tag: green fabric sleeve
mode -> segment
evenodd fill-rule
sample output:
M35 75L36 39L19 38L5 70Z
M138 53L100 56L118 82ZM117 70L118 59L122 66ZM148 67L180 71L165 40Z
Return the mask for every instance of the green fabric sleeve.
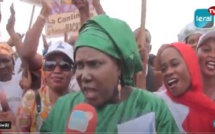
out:
M64 133L66 128L67 123L67 119L68 120L73 107L77 104L83 102L84 102L84 98L81 92L73 92L75 93L70 93L59 98L58 99L54 106L52 108L48 116L44 121L42 126L40 130L41 133L49 132L51 133L55 132L54 133L58 132L60 134Z
M179 130L173 117L167 106L163 100L161 100L158 102L156 119L157 117L156 126L157 134L180 134Z

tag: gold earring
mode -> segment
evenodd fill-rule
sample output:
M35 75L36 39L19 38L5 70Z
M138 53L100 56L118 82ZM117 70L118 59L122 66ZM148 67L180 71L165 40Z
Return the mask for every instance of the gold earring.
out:
M121 86L121 82L119 78L118 89L118 97L120 101L121 97L121 91L122 87Z

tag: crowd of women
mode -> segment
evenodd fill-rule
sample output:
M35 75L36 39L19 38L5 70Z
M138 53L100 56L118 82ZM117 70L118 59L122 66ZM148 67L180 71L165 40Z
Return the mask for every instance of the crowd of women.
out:
M74 0L73 2L78 9L80 13L81 28L77 37L73 36L69 38L65 35L65 40L47 43L45 36L43 35L44 50L42 56L37 51L40 37L47 19L51 11L51 5L48 0L44 0L40 14L31 29L26 33L25 37L14 30L15 20L16 20L13 5L10 8L11 15L8 21L6 28L11 38L8 42L0 42L0 100L1 104L0 121L7 121L11 122L11 129L0 129L0 133L28 133L32 132L45 133L45 132L60 133L78 132L85 133L140 133L159 134L200 133L204 134L215 133L215 39L215 30L208 30L196 29L192 23L188 24L178 35L178 41L171 43L162 45L156 56L149 54L152 47L151 42L151 35L148 30L139 28L133 32L126 22L106 15L101 5L99 0L93 0L93 5L98 15L90 19L87 1L83 0ZM90 106L93 108L88 111L77 112L76 106L81 104L87 104L83 106ZM137 41L141 32L145 33L145 41L142 46ZM92 109L97 113L91 113ZM11 47L15 47L15 52ZM97 118L96 123L93 119Z

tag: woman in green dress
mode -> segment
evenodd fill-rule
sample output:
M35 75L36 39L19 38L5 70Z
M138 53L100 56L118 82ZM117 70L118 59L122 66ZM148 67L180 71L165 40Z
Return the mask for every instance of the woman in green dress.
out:
M124 22L120 20L111 18L105 15L99 15L88 21L84 24L80 30L79 36L76 42L74 55L76 66L76 74L77 80L81 88L81 92L77 92L72 94L69 94L59 99L41 128L41 132L65 132L68 127L67 123L71 112L76 105L80 103L87 103L91 105L95 108L98 117L95 133L121 133L125 132L132 133L165 133L178 133L178 129L174 120L168 108L163 101L147 91L135 88L133 78L134 74L142 70L141 62L134 36L129 26ZM73 128L76 126L80 128L79 124L81 119L79 119ZM92 125L87 122L90 120L85 120L87 125ZM85 133L87 132L83 131L81 132Z

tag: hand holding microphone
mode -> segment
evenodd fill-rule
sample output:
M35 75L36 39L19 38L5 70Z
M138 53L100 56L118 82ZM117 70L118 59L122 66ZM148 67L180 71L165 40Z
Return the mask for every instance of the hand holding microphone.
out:
M94 107L86 103L83 103L76 105L73 109L68 120L66 128L66 134L71 134L69 133L77 134L81 134L85 133L85 134L89 133L91 134L95 133L97 124L97 116L96 111Z

